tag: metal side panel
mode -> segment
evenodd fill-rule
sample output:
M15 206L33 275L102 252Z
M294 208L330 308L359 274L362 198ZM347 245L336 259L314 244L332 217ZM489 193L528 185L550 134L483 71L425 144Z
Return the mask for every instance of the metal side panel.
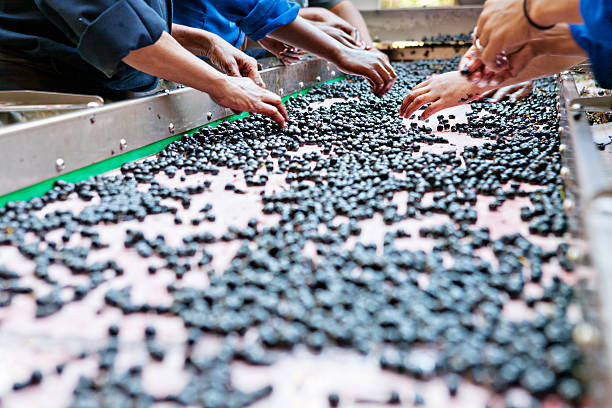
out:
M585 344L590 350L589 357L591 369L588 374L591 385L591 393L599 406L607 406L612 399L612 390L609 386L612 382L612 373L609 368L612 361L612 289L612 258L609 254L612 241L612 185L610 177L610 169L606 166L600 153L596 149L590 127L582 106L577 103L579 99L575 81L571 74L562 74L560 91L569 125L569 132L571 155L570 169L566 169L564 178L577 181L579 195L579 205L582 215L585 237L589 244L591 261L597 272L595 289L596 295L592 302L596 307L597 329L586 330L583 334Z
M206 94L190 88L181 89L143 98L114 103L100 108L89 109L22 124L0 127L0 196L65 173L79 169L121 153L136 149L231 115L231 111L218 105ZM341 72L334 66L320 59L310 59L289 67L278 67L262 71L262 76L269 90L282 96L290 94L340 76Z
M460 7L422 8L373 10L361 11L375 42L387 42L411 40L418 40L427 37L450 34L454 35L472 33L482 9L481 5Z

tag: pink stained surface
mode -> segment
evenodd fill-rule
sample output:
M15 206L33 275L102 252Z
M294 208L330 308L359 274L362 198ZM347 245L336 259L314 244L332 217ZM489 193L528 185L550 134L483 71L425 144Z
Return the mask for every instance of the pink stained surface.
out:
M172 180L162 174L155 177L159 182L170 187L196 185L207 179L212 181L210 189L202 194L193 196L190 208L178 210L183 224L175 225L173 216L169 214L150 216L143 222L132 221L114 225L102 225L94 228L109 247L92 253L88 261L114 259L126 270L123 276L113 277L101 285L80 302L68 304L58 312L46 318L36 320L34 296L17 296L9 308L0 308L0 407L62 407L68 405L79 375L93 375L97 369L96 350L105 345L108 325L119 324L122 345L117 365L126 369L133 364L144 364L143 379L145 390L157 396L180 392L190 377L183 372L185 329L180 318L138 314L123 316L119 310L105 305L103 296L110 288L119 289L129 285L135 303L148 302L154 305L170 305L172 298L165 286L176 280L172 272L162 269L152 276L147 271L148 265L162 266L160 259L143 260L134 249L125 249L123 243L128 229L141 230L148 239L163 233L169 245L176 247L186 235L208 231L219 237L231 226L243 228L251 218L259 219L259 227L278 223L278 215L262 215L261 192L279 191L287 187L283 175L271 175L266 187L246 187L240 172L222 168L218 176L192 175L180 182L181 171ZM299 347L292 353L279 356L279 360L271 367L255 367L240 363L233 364L232 379L238 389L250 392L272 383L274 391L270 397L257 403L254 407L327 407L327 394L334 391L341 396L341 406L380 407L393 390L398 391L405 406L411 406L417 392L424 398L426 407L454 408L503 407L505 398L464 380L457 396L451 399L443 379L419 381L379 369L378 359L341 349L327 349L319 356ZM477 202L478 226L490 228L492 239L516 231L546 249L552 249L567 238L544 238L529 235L528 224L520 220L520 208L529 203L528 199L518 197L507 202L497 212L488 209L492 197L479 197ZM431 251L436 240L419 237L420 227L440 225L449 222L448 216L436 215L406 220L388 227L377 213L375 218L361 222L362 233L344 244L351 248L356 242L375 243L381 249L385 233L401 228L410 233L410 237L398 241L398 246L409 249ZM195 265L176 285L200 288L207 286L209 273L221 273L229 265L241 241L207 245L206 250L214 255L212 264L202 268ZM47 293L51 288L32 276L33 263L22 256L14 247L0 247L0 263L22 275L20 282L33 287L38 296ZM168 352L162 363L148 363L142 332L147 325L155 326L158 340ZM421 145L421 150L439 153L487 142L456 133L442 132L450 144ZM545 267L543 282L547 282L557 275L573 284L580 277L591 278L591 271L581 267L571 274L564 273L556 263ZM514 320L530 319L534 312L521 301L512 301L504 307L504 317ZM40 369L46 377L41 385L18 392L9 390L13 383L27 378L33 369ZM83 203L74 194L68 201L56 203L43 210L70 209L76 213L97 202ZM198 210L210 202L217 220L193 226L191 220L202 215ZM66 283L79 283L81 278L60 267L53 267L51 274ZM203 353L212 352L221 344L218 338L209 335L201 347ZM224 190L225 184L230 182L248 192L243 195ZM495 258L489 249L481 249L477 255L494 264ZM467 106L443 112L456 114L457 121L463 121ZM552 408L565 406L561 401L551 397L541 407ZM69 361L62 376L53 374L54 366ZM407 198L400 193L394 199L402 209ZM306 146L295 154L321 150L315 146ZM517 401L525 398L520 389L510 392ZM316 260L316 248L307 246L304 251ZM537 305L536 310L546 312L546 305ZM541 289L537 284L527 288L535 292ZM80 244L73 239L65 245L72 246ZM59 247L62 231L56 231ZM91 353L82 358L76 357L82 352Z

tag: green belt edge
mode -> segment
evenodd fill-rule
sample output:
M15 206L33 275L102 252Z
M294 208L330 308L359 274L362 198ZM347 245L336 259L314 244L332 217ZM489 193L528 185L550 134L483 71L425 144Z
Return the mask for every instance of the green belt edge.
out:
M120 168L123 164L144 158L158 153L164 149L170 144L180 139L185 135L191 134L205 127L213 127L223 122L227 121L231 122L249 116L248 112L236 115L232 115L207 124L183 133L155 142L151 144L104 160L56 177L41 182L7 194L0 197L0 207L4 207L8 202L23 201L28 201L36 197L40 197L53 188L55 181L62 180L71 183L75 183L86 180L101 174ZM344 80L346 76L341 76L311 87L286 96L282 98L283 102L297 95L305 94L310 90L325 83L330 83Z

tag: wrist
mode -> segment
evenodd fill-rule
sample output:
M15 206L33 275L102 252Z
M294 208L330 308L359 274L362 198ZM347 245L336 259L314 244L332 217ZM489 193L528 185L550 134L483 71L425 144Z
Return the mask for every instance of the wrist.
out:
M531 20L533 22L539 26L544 27L550 27L554 26L556 22L553 15L549 12L548 7L550 7L549 3L547 8L547 1L537 0L524 0L526 4L527 15ZM530 28L535 29L535 26Z
M345 61L349 58L348 54L347 54L349 50L338 42L334 41L334 45L329 51L329 55L323 57L339 67L343 66Z

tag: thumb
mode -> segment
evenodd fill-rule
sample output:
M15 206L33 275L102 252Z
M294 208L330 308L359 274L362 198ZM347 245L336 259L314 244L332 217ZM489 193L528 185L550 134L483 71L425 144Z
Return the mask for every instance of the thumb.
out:
M227 62L225 66L227 75L235 77L241 77L240 72L237 64L235 60L233 58Z

